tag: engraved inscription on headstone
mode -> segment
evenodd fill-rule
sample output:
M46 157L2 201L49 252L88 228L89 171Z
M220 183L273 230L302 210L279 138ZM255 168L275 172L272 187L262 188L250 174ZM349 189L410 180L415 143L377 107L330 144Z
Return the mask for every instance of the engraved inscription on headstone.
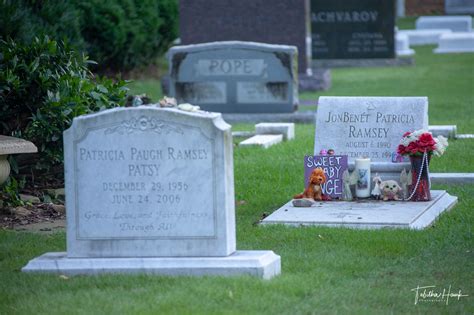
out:
M208 82L177 82L175 86L177 95L186 95L185 101L196 104L204 104L202 103L216 104L225 103L227 99L226 84L225 82L214 82L210 81Z
M287 102L288 96L288 83L284 82L272 82L268 83L258 82L237 82L237 103L283 103Z
M350 59L373 58L394 58L394 39L395 5L394 0L311 0L312 57L314 59Z
M170 49L168 55L170 67L170 95L176 97L179 102L189 102L200 106L204 110L230 113L261 112L292 112L298 102L297 77L296 65L297 52L296 47L245 42L216 42L212 43L183 46L176 46Z
M74 121L73 127L65 133L67 202L68 212L68 227L75 229L73 233L68 233L68 255L73 257L166 256L225 256L235 251L235 241L233 217L233 194L224 196L223 188L233 176L227 173L223 157L232 153L228 144L224 146L223 137L231 129L215 114L197 118L189 114L178 114L172 110L138 107L140 108L120 109L82 117Z
M334 149L337 155L348 155L350 162L357 158L367 156L374 162L391 162L392 153L396 152L400 139L405 132L428 128L428 102L426 97L319 97L316 121L315 142L314 153L318 154L321 149Z
M91 239L110 238L114 239L207 237L211 238L215 236L215 208L211 197L192 207L194 193L213 196L212 181L204 181L198 185L190 180L188 167L194 171L198 179L213 173L212 160L212 140L204 137L199 143L191 141L199 136L199 129L184 125L177 124L173 125L149 116L141 116L127 120L116 126L99 128L87 132L86 137L75 142L75 167L82 172L77 178L76 202L77 208L77 239ZM127 138L133 139L140 135L149 141L128 142ZM188 229L190 224L200 225L200 229ZM88 198L95 193L99 193L101 198ZM175 138L177 145L165 138ZM109 141L105 143L96 141L101 138ZM94 177L101 180L90 181ZM104 224L110 228L103 229Z

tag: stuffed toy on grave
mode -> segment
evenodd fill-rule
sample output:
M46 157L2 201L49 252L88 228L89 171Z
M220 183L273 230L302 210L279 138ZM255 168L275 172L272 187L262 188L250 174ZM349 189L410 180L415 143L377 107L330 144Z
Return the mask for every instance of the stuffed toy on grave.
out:
M338 155L331 149L322 149L319 155L305 156L304 162L305 172L305 190L300 194L294 195L293 206L298 207L310 207L315 201L336 201L340 200L349 201L368 199L379 201L431 201L429 170L429 164L432 156L441 156L448 145L447 139L442 136L434 137L429 131L423 130L403 133L396 153L395 151L391 156L392 163L398 163L406 161L407 156L410 161L410 169L403 169L400 174L399 180L389 179L384 180L377 172L371 177L371 161L368 157L356 158L354 171L350 172L348 166L348 155Z

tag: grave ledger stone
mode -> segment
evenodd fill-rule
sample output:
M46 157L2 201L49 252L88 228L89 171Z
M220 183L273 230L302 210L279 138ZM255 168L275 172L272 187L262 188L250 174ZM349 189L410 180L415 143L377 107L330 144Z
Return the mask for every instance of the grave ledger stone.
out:
M336 154L348 155L349 161L349 169L353 170L355 158L367 157L371 159L371 174L379 173L383 180L394 179L399 180L399 175L403 168L410 169L410 162L392 163L393 154L396 153L399 142L405 132L421 129L428 130L428 101L426 97L320 97L316 117L315 141L314 154L318 154L321 149L334 149Z
M298 92L296 64L297 49L293 46L261 44L260 43L231 41L172 47L168 52L170 83L170 95L176 97L180 103L187 102L198 105L204 110L228 113L260 113L293 112L298 103Z
M327 59L395 58L394 45L395 7L395 0L335 0L331 1L323 0L311 0L312 60Z
M383 180L394 179L399 181L402 168L410 169L409 163L392 163L391 158L403 134L408 131L428 128L428 102L426 97L319 97L316 121L315 154L322 149L334 149L336 154L349 155L349 169L354 169L354 160L358 157L367 156L371 158L371 174L379 173ZM316 202L307 207L294 207L293 199L262 220L262 224L282 224L294 226L315 225L364 229L399 228L422 229L430 225L441 213L450 209L457 203L458 198L450 195L445 191L436 191L432 192L432 200L424 202L386 201L371 200Z
M269 278L280 272L280 258L271 251L236 251L233 170L232 141L230 126L223 121L220 114L203 112L193 113L184 112L174 109L163 109L151 106L133 108L118 108L75 118L71 128L64 132L67 223L67 253L48 253L33 260L22 270L28 272L52 272L66 274L84 274L104 272L137 272L192 275L213 274L227 275L246 274Z

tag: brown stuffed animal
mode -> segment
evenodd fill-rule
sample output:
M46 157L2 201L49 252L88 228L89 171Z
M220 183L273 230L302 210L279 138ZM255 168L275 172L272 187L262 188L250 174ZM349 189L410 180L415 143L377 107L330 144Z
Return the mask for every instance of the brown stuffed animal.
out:
M326 177L322 168L318 167L319 168L314 169L311 174L309 180L308 186L302 194L294 195L294 199L308 198L319 201L323 200L322 194L322 190L321 183L322 185L326 181Z

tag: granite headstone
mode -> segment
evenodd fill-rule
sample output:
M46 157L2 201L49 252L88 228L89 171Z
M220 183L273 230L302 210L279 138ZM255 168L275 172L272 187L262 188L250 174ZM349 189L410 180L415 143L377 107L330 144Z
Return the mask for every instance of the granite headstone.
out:
M307 41L310 37L309 20L309 1L275 0L270 1L264 0L179 0L180 34L181 44L185 45L219 41L227 41L231 40L261 42L265 43L297 46L299 54L298 61L299 73L306 73L311 66L311 48Z
M297 49L293 46L261 44L261 43L230 41L172 47L168 52L170 83L170 95L176 97L180 103L186 102L198 105L204 110L228 113L259 113L293 112L298 102L298 91L296 66L297 62Z
M279 273L279 257L270 252L236 251L232 139L231 130L218 113L199 112L189 113L174 109L162 109L152 105L130 108L118 108L75 118L71 128L64 132L66 201L67 217L67 253L48 253L31 261L23 270L29 272L53 272L69 274L107 272L137 272L198 275L205 274L251 274L268 278Z
M395 0L335 0L331 1L321 0L311 0L312 59L350 59L373 58L395 58L394 37L395 15Z
M336 154L348 155L350 161L363 156L369 157L374 162L391 162L392 153L396 151L400 140L405 132L421 129L428 129L428 102L426 97L320 97L317 111L314 154L319 153L321 149L334 149Z
M445 12L448 14L474 14L474 0L445 0Z

